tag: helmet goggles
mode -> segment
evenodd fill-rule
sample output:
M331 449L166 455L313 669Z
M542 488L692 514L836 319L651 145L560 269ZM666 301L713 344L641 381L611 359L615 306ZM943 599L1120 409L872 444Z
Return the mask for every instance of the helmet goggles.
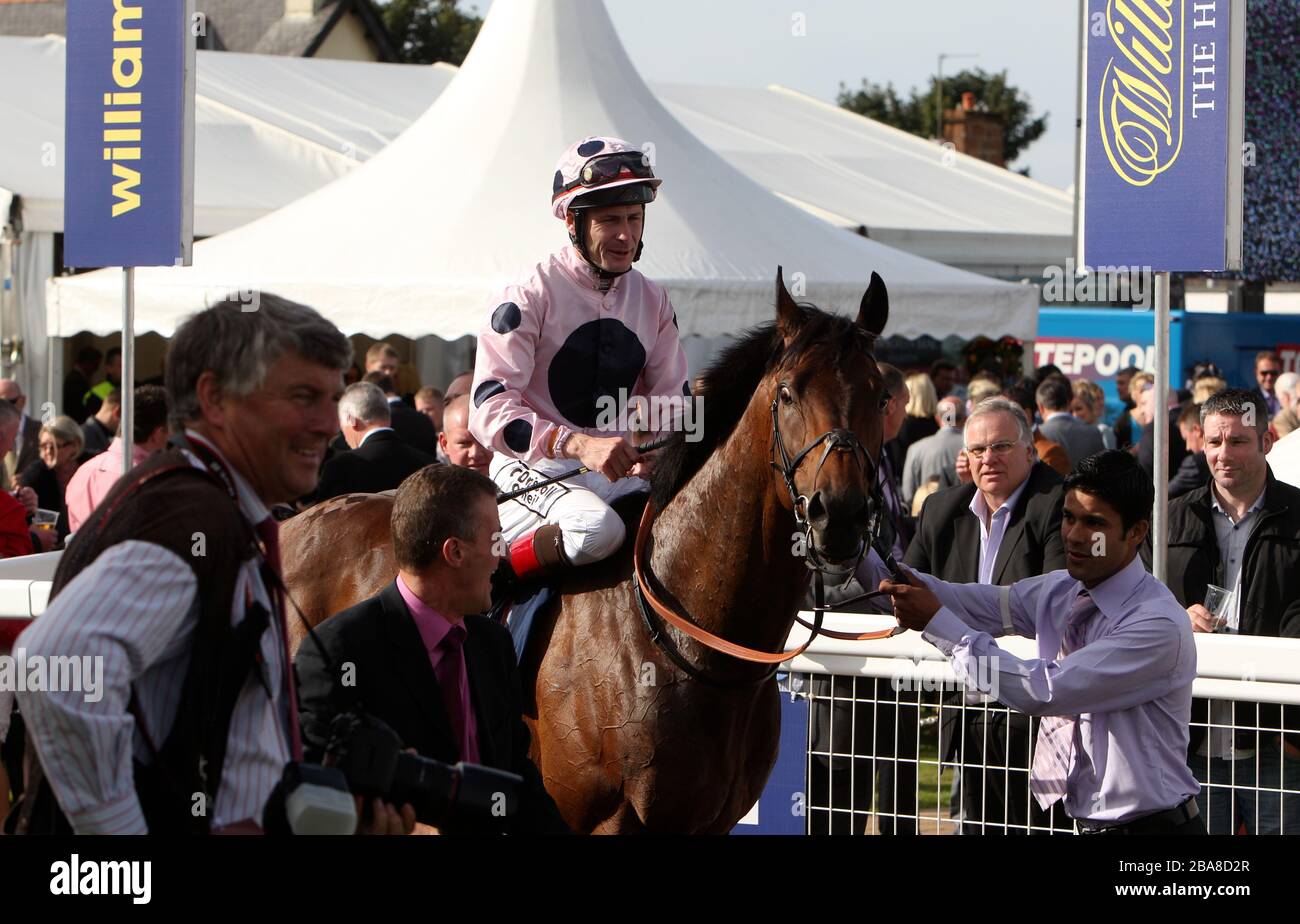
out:
M560 198L578 187L595 188L620 180L654 180L655 177L647 155L639 151L626 151L600 155L592 158L584 164L577 177L554 192L553 201Z

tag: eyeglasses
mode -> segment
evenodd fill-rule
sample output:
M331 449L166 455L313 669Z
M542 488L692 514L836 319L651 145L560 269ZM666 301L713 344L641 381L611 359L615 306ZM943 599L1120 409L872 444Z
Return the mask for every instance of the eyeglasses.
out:
M600 186L621 178L654 179L654 173L647 155L639 151L608 154L593 158L583 166L577 179L565 185L555 193L554 199L579 186L588 187Z
M58 442L40 442L37 449L42 453L53 453L66 447L70 444L67 442L60 441Z
M970 446L966 448L966 452L975 459L980 459L984 456L986 452L996 456L1001 456L1010 452L1018 443L1014 441L1003 440L984 446Z
M1260 369L1257 373L1258 376L1265 377L1276 377L1280 375L1280 369Z

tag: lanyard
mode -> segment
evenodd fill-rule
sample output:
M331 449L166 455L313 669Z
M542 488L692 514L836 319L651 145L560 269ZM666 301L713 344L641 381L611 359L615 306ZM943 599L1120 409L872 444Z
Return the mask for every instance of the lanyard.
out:
M282 638L282 670L288 706L290 727L290 749L296 759L301 760L302 750L298 721L296 693L293 687L291 662L289 656L288 635L283 603L277 604L277 599L284 588L282 579L264 553L258 545L261 562L260 575L271 603L272 615L278 621ZM239 507L238 491L233 476L219 457L200 441L183 436L182 447L189 450L223 486L235 504ZM259 646L257 658L259 663L258 674L264 688L272 700L270 688L261 672L262 654ZM249 602L245 601L246 615Z

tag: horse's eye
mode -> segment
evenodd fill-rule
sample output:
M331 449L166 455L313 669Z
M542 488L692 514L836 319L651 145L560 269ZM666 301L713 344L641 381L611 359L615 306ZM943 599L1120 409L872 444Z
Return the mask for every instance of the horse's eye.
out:
M880 399L878 406L880 411L885 411L887 407L891 397L887 391Z
M780 385L778 394L780 399L783 404L789 405L793 403L793 397L787 385Z

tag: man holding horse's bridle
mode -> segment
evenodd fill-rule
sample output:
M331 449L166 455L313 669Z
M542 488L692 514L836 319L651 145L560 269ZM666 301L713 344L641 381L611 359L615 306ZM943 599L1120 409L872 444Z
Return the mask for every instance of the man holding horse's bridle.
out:
M570 244L530 270L523 282L508 286L489 316L478 339L470 429L476 439L494 452L489 474L503 491L514 490L574 469L577 459L589 472L528 493L500 506L503 537L511 543L510 562L517 576L523 578L565 566L592 563L613 554L623 543L625 528L608 504L642 487L653 457L640 456L625 431L629 400L635 396L681 400L690 394L685 353L679 339L675 315L665 290L631 267L641 254L646 204L654 201L659 183L645 154L622 140L590 136L572 145L561 158L553 181L552 211L567 226Z

